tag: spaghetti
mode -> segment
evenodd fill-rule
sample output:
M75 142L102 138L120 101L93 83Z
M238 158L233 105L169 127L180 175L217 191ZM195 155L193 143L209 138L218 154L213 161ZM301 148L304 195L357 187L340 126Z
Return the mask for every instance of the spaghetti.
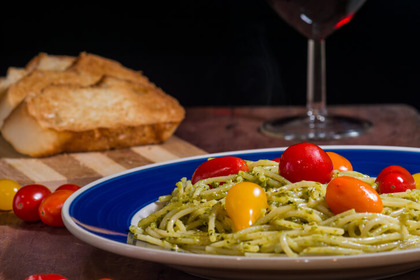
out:
M249 172L240 171L238 174L202 180L193 185L186 177L177 182L172 194L160 197L159 201L163 203L163 207L130 227L129 243L134 243L139 240L171 250L198 253L253 256L284 256L295 257L309 255L346 255L390 251L418 247L420 243L420 190L409 190L405 192L380 195L384 206L382 213L358 213L352 210L335 215L330 211L325 201L326 185L317 182L305 181L292 183L278 174L278 163L270 160L261 160L257 161L248 161ZM224 205L226 193L233 185L245 181L256 183L265 189L269 206L257 221L250 227L234 233L232 222L226 213ZM353 171L339 172L335 171L334 176L352 176L364 181L375 188L375 178Z

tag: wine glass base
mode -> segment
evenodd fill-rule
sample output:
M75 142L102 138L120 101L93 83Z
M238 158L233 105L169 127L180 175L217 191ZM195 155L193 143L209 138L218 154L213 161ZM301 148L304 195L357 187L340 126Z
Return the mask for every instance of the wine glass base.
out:
M368 121L342 116L326 116L323 121L313 120L308 116L299 116L297 117L292 117L274 120L263 123L260 128L261 132L266 135L271 137L280 138L287 140L332 140L358 137L368 131L373 125Z

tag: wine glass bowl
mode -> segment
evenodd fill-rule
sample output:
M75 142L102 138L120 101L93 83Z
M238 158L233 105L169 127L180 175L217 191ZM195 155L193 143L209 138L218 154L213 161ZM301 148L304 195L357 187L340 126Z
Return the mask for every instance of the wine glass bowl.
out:
M372 125L369 121L343 116L333 116L328 113L326 102L326 78L325 55L325 39L336 30L350 21L366 0L268 0L269 4L278 15L308 39L307 87L307 110L305 115L274 120L263 123L260 131L269 136L283 138L287 140L299 139L303 140L312 139L336 139L358 137L370 129Z
M292 26L303 35L309 39L320 40L324 39L334 31L349 22L364 3L367 0L268 0L270 5L278 15L285 20L288 24Z

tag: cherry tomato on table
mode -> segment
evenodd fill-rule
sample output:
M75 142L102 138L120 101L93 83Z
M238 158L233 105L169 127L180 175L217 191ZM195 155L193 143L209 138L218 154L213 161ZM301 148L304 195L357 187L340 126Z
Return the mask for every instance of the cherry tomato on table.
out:
M34 274L24 279L27 280L69 280L69 279L61 275L57 274ZM110 278L101 278L97 280L113 280Z
M327 153L331 160L333 165L333 169L335 170L342 171L352 171L353 169L352 165L349 160L341 155L334 152L329 151L325 152Z
M334 214L337 214L354 208L356 212L362 212L381 213L383 208L382 200L376 190L368 184L356 178L348 176L343 176L335 178L328 183L326 191L325 199L329 207Z
M250 182L241 182L231 187L226 196L225 203L226 210L228 215L231 219L234 225L235 230L238 231L246 228L252 225L260 216L261 210L267 208L267 197L265 191L258 185L254 183Z
M82 187L76 184L72 184L68 183L69 184L64 184L59 186L56 190L56 191L61 190L67 190L76 191L80 189Z
M13 199L15 195L17 192L21 187L16 181L8 179L0 179L0 210L4 211L8 211L13 209Z
M404 192L409 189L416 189L416 183L413 177L409 172L409 171L404 168L400 166L395 165L391 165L383 169L379 174L375 181L377 184L379 193L385 193Z
M64 226L64 224L61 216L61 212L63 205L65 201L70 195L74 193L74 191L66 190L59 190L52 193L45 198L41 203L38 210L42 222L46 224L51 226L60 227Z
M16 216L21 219L25 221L32 222L40 220L38 210L39 206L44 198L52 192L45 186L40 184L31 184L22 187L18 191L14 197L13 202L13 210Z
M27 280L67 280L69 279L63 276L58 274L34 274L36 275L32 275L24 279Z
M212 159L206 161L200 165L198 167L193 174L191 181L194 184L199 181L204 179L221 176L225 176L233 174L237 174L240 171L248 171L248 167L246 161L238 157L232 156L223 156L225 157L220 157Z
M279 173L288 180L294 183L304 180L311 181L316 181L322 183L328 183L332 177L333 165L331 160L327 153L318 146L314 144L303 142L305 143L296 144L288 147L283 153L280 159L279 168Z

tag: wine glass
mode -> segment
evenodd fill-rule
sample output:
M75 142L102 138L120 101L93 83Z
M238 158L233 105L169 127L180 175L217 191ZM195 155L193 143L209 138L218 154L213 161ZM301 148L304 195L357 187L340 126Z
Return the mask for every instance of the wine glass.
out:
M308 39L307 91L307 111L305 115L274 120L263 123L260 129L264 134L289 140L325 140L357 137L369 130L372 125L369 121L343 116L333 116L328 113L326 106L326 78L325 55L325 38L334 31L350 21L359 8L363 5L366 0L267 0L271 6L285 21L296 29Z

